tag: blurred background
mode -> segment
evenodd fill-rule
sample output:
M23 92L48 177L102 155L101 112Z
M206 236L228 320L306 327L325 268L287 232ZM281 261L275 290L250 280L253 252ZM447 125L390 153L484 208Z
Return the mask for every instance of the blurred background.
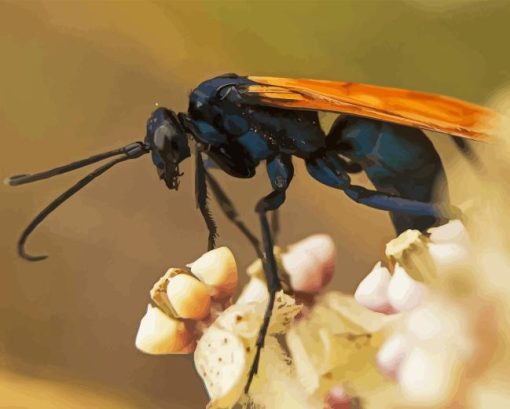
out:
M510 3L506 1L355 1L275 1L58 2L0 1L0 139L0 175L4 177L18 173L40 171L144 138L146 121L156 103L180 111L186 110L189 91L203 80L224 73L297 77L363 82L446 94L482 104L510 80L510 59L506 42L510 35ZM181 267L199 257L206 248L206 229L194 203L192 161L186 162L179 192L169 192L159 180L149 157L119 165L95 181L48 218L27 243L33 254L50 254L49 260L32 264L17 258L15 246L19 233L39 210L88 171L82 170L42 182L15 188L0 186L1 220L0 263L0 408L90 407L201 408L208 399L194 370L191 356L145 356L134 348L134 338L153 283L169 266ZM336 277L331 287L349 292L383 255L385 243L394 235L387 214L353 204L341 193L314 182L300 163L296 163L296 175L281 213L282 224L281 245L289 244L315 232L325 232L334 237L338 250ZM263 166L253 181L217 175L249 224L259 231L253 212L255 201L270 190ZM221 236L218 244L232 247L241 271L255 258L250 247L213 204ZM468 198L459 193L463 167L448 138L430 135L448 168L453 201L459 205ZM369 185L362 176L354 181Z

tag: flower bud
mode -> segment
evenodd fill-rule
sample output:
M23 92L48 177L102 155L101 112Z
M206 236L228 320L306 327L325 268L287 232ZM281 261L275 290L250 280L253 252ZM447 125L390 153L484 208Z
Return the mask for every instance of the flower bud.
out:
M454 243L429 243L428 246L429 252L432 259L438 272L444 272L450 269L462 267L468 267L470 263L470 257L469 250L467 247Z
M455 350L439 350L431 351L418 347L416 347L411 350L399 369L398 376L398 381L400 385L400 389L404 397L409 403L426 407L444 407L445 403L450 401L457 390L462 368L459 361Z
M377 365L382 372L389 377L395 379L397 376L399 368L403 361L409 349L409 342L405 336L400 334L397 334L388 339L379 350L377 354Z
M351 402L350 398L345 391L342 386L338 385L330 389L326 395L324 399L324 409L348 409L352 408Z
M236 304L245 304L253 302L266 302L269 295L265 281L255 277L253 277L243 289L241 293L236 302Z
M289 277L292 289L299 292L312 293L317 293L330 282L334 271L336 252L334 244L332 240L328 235L322 234L315 234L290 246L288 251L281 256L282 263L285 270Z
M391 277L390 273L386 267L381 266L381 262L378 262L367 276L360 283L357 288L354 296L357 302L373 311L385 313L390 313L393 309L389 302L387 293Z
M469 247L470 241L468 233L462 222L459 220L451 220L451 221L441 226L428 229L428 233L430 234L429 238L431 242L439 244L440 243L446 243L457 244L464 247Z
M210 293L213 298L226 298L232 296L236 289L238 281L238 275L237 266L232 252L226 247L221 247L210 251L201 256L201 257L191 264L191 272L206 285Z
M147 311L145 315L142 319L136 337L135 344L138 349L148 354L175 354L192 352L194 348L194 337L182 321L172 318L162 312L159 308L148 305Z
M407 274L406 270L397 264L394 270L394 274L391 279L388 288L388 298L391 305L396 311L407 311L411 310L420 304L423 294L425 291L425 286L412 278Z
M168 279L166 291L168 298L173 309L179 318L198 320L203 319L209 315L211 302L211 298L205 285L195 278L186 274L180 274Z

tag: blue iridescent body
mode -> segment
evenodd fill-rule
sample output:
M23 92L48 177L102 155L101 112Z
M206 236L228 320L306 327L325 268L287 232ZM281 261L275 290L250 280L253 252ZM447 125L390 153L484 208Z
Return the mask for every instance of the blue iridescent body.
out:
M360 187L351 187L349 173L363 170L379 192L421 202L432 202L437 187L447 187L440 157L422 130L365 118L352 116L338 118L327 135L320 126L317 112L282 109L247 103L242 94L243 89L254 83L245 77L228 74L205 81L192 91L189 100L189 114L197 128L201 143L207 145L209 157L221 168L232 176L246 178L252 177L260 161L266 161L269 168L274 167L273 161L287 158L288 165L279 166L288 170L292 165L290 161L291 156L303 159L311 176L322 183L345 191L352 199L370 206L389 210L397 233L413 227L422 230L440 222L441 217L429 209L418 208L400 212L408 203L389 203L386 197L367 197ZM291 176L277 175L280 182L287 186L290 182ZM445 189L441 200L448 201Z
M178 114L166 108L158 108L151 115L147 123L147 132L144 140L40 173L15 175L6 181L11 185L19 185L53 177L110 158L108 162L91 172L54 200L34 218L22 233L18 242L18 252L21 257L33 261L42 260L47 256L33 256L25 252L25 242L33 230L54 210L93 180L117 164L150 153L158 174L169 189L177 189L179 185L179 164L191 156L190 143L194 145L196 200L209 232L208 250L215 248L216 226L207 204L208 188L212 191L222 210L249 240L262 261L269 295L264 317L256 342L256 351L245 388L246 393L257 370L260 354L268 328L277 292L283 287L280 281L274 251L274 238L278 229L268 223L267 212L276 210L283 204L294 173L292 158L303 160L310 175L319 182L342 191L355 202L390 212L393 222L398 233L410 228L423 230L460 214L449 204L443 166L432 144L421 130L361 117L342 116L337 119L327 134L322 130L316 111L291 109L265 105L257 95L250 95L248 87L256 84L246 77L227 74L202 82L190 95L188 112ZM232 202L207 168L211 163L234 177L252 178L260 162L265 162L272 190L258 201L255 208L260 224L261 240L243 223ZM349 173L365 172L377 190L373 190L351 184ZM433 199L437 186L444 189L440 203ZM458 141L460 149L467 151L465 145ZM207 155L209 161L204 160L203 155Z

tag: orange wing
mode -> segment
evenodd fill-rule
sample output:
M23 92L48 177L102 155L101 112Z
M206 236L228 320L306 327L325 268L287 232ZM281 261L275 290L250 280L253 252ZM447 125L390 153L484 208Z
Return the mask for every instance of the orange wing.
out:
M475 140L489 141L494 139L494 130L499 117L497 113L486 108L456 99L443 96L394 88L382 87L350 82L250 76L247 78L260 85L249 86L245 92L245 97L254 98L261 104L280 108L312 110L336 112L356 115L457 136Z

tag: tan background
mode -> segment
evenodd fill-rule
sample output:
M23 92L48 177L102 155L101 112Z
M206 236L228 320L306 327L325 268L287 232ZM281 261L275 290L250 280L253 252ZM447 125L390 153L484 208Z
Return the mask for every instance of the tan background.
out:
M180 111L187 109L187 94L198 82L225 72L248 74L334 79L374 83L447 94L481 103L510 79L510 59L508 49L510 5L507 1L415 1L261 2L22 2L0 2L0 176L42 170L143 138L145 122L156 102ZM134 349L134 337L153 282L168 266L181 266L199 256L206 246L206 230L193 202L192 171L188 162L179 192L169 192L158 180L149 157L119 165L65 204L39 228L27 245L30 252L50 254L48 261L31 264L17 258L14 246L19 233L37 211L86 172L82 171L15 189L1 186L0 297L0 364L3 369L63 384L88 385L88 390L122 394L140 408L201 408L207 399L188 356L146 357ZM384 244L393 234L386 214L352 204L340 193L314 183L300 165L282 214L282 244L289 243L315 232L330 232L338 245L338 269L333 287L349 291L382 255ZM252 213L255 201L269 190L263 167L254 181L242 181L220 177L250 224L259 231ZM232 247L242 268L254 258L251 249L214 206L221 233L220 243ZM15 378L6 389L18 389L19 396L0 395L0 407L37 408L57 400L42 397L39 404L19 398L33 389ZM455 160L448 138L432 137L450 168ZM91 404L82 395L71 392L67 407ZM450 178L456 203L466 199L455 194L462 174Z

